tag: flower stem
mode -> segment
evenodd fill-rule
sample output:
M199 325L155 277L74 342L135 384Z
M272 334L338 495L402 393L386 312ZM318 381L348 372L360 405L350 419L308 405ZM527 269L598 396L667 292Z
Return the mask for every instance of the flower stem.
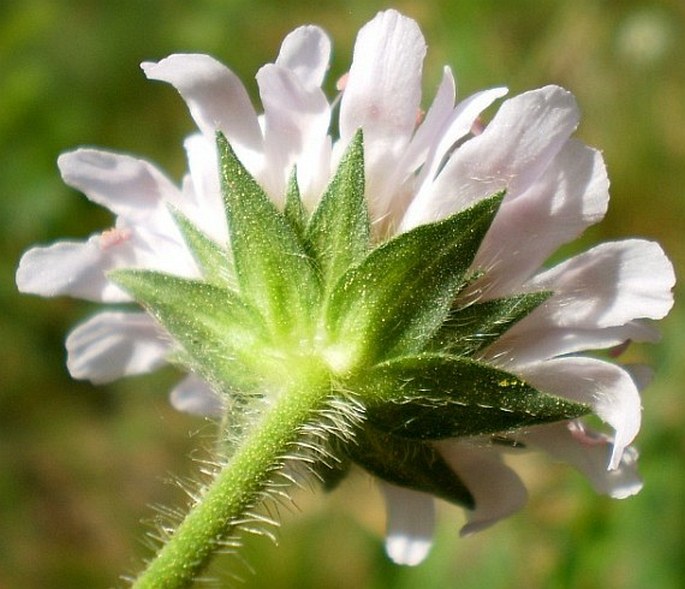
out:
M179 589L188 587L208 564L212 556L246 512L259 502L260 493L267 487L284 455L289 454L303 428L323 405L330 394L327 378L322 378L321 370L316 370L317 377L312 378L312 374L281 392L273 405L242 442L229 462L222 469L171 537L133 584L133 589Z

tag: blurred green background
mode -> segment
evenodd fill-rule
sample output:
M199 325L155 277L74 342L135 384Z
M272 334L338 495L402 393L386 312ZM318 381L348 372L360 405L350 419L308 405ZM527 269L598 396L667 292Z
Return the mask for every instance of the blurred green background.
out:
M166 402L166 390L179 377L172 369L102 388L71 380L66 371L63 342L69 328L96 308L82 302L17 295L13 275L21 252L33 244L66 236L84 237L109 225L111 217L62 184L54 162L60 152L85 143L145 155L179 179L185 164L180 140L194 129L183 103L170 87L146 81L137 64L181 51L208 52L228 64L256 95L253 75L261 64L273 60L283 35L300 24L317 23L329 31L336 48L327 88L347 69L356 30L380 9L393 5L418 20L429 43L425 80L427 105L446 62L456 71L461 97L486 86L507 84L513 93L556 82L574 91L584 112L579 137L604 151L612 180L612 207L606 221L568 251L577 251L598 240L638 235L661 241L682 276L685 265L685 2L474 0L381 3L374 0L325 2L266 0L4 0L0 6L0 344L0 589L113 587L122 573L137 571L148 552L143 543L153 505L183 505L184 494L173 480L194 475L193 456L204 456L213 432L211 423L175 413ZM646 486L639 496L620 502L596 496L580 476L539 456L528 456L517 462L531 492L530 504L520 514L473 538L456 537L464 515L443 505L435 548L425 563L413 569L395 567L386 560L382 549L383 507L370 480L359 473L331 495L303 493L296 499L302 513L285 514L278 548L263 538L247 539L246 558L257 574L242 566L245 588L589 588L676 588L685 580L685 435L683 307L678 305L663 325L664 339L660 345L629 350L628 361L647 361L657 369L657 379L644 395L645 422L638 443ZM219 559L212 572L221 580L231 559Z

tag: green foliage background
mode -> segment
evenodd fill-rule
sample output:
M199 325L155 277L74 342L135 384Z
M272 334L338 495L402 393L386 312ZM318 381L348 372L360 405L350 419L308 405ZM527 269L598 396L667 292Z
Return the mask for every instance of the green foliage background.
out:
M149 504L181 505L185 497L179 485L163 481L192 476L211 441L212 424L173 412L165 393L178 376L173 370L97 388L68 378L62 342L69 328L96 308L82 302L17 295L13 274L21 252L31 245L67 236L84 237L109 225L111 217L62 184L54 162L61 151L86 143L139 154L159 163L177 180L185 167L181 139L194 129L182 102L171 88L146 81L137 64L182 51L208 52L228 64L256 96L255 71L274 58L283 35L300 24L318 23L329 31L336 46L328 88L348 67L355 31L388 3L371 0L328 2L265 0L4 0L0 12L0 343L0 589L112 587L121 573L137 571L146 555L141 519L153 517ZM661 345L629 350L626 360L650 362L657 370L656 382L644 393L645 423L638 441L646 487L639 496L620 502L596 496L578 475L541 457L527 456L517 461L532 494L524 512L473 538L457 539L463 516L457 509L442 507L436 545L427 562L414 569L391 566L382 550L383 511L373 484L359 473L330 496L303 492L296 498L302 513L285 514L278 548L261 537L247 540L247 559L257 574L242 566L245 588L560 588L675 588L685 579L684 368L683 308L678 305L664 324ZM681 273L685 266L684 228L685 193L685 6L681 0L642 2L627 0L443 0L392 4L419 21L430 45L426 67L426 102L431 97L445 62L454 66L462 97L482 87L505 84L515 93L553 81L574 91L585 114L579 136L604 151L612 180L612 206L606 221L565 254L600 240L637 235L660 240ZM226 579L227 557L213 568L216 577Z

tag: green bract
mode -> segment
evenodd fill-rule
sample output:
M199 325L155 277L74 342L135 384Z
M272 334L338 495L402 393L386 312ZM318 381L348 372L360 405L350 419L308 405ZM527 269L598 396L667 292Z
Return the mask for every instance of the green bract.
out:
M241 164L222 134L218 136L222 188L230 235L229 246L214 243L177 210L173 215L205 278L191 281L150 271L118 271L111 277L154 315L179 346L178 361L210 383L232 411L255 411L246 398L266 400L303 393L300 383L316 383L327 406L328 423L320 426L321 406L311 408L310 426L331 434L328 447L342 463L349 459L389 482L430 493L472 508L473 496L432 446L430 441L466 436L492 435L535 424L575 418L588 412L587 407L536 390L518 377L479 361L479 353L549 297L546 291L459 306L457 297L478 275L470 266L504 196L499 193L439 222L423 225L381 243L372 243L369 215L365 198L363 140L358 131L317 208L309 215L303 205L293 172L281 212ZM355 403L355 412L362 420L347 419L346 402ZM329 419L334 407L339 409L340 419ZM337 468L329 468L331 481Z

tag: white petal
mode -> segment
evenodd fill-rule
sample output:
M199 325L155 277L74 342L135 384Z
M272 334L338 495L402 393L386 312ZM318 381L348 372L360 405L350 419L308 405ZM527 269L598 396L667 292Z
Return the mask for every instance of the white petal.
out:
M631 447L626 448L617 467L611 471L606 469L612 450L612 440L604 435L585 430L578 422L561 423L532 427L519 439L525 443L531 443L558 459L571 465L588 478L596 492L620 499L634 495L642 489L642 481L637 472L637 451Z
M199 278L201 274L196 261L188 248L170 214L166 209L164 214L155 219L156 223L141 225L131 232L129 242L135 258L133 262L126 264L117 261L116 267L134 267L160 271L187 278Z
M131 300L130 296L109 281L104 273L114 267L116 259L112 253L113 248L102 248L100 234L92 237L86 242L58 242L49 246L32 248L22 256L16 275L17 285L20 291L48 297L64 295L95 301L110 302L122 302ZM124 244L127 251L123 257L132 261L133 257Z
M579 114L575 100L570 93L556 86L549 86L522 94L504 102L495 116L482 133L461 145L444 166L435 181L430 185L419 204L419 211L412 212L411 225L438 220L470 206L475 202L506 188L508 199L513 199L529 188L545 169L570 137L578 124Z
M660 319L666 315L673 305L672 287L676 281L672 265L658 244L638 239L604 243L537 276L529 282L530 288L554 290L555 294L546 306L550 321L559 326L609 327L619 325L638 318Z
M228 229L225 215L220 187L217 153L214 143L209 141L207 137L199 134L195 134L187 138L184 144L186 150L192 185L193 206L187 205L185 200L182 210L197 226L218 243L225 245L228 241Z
M413 566L420 564L426 557L431 547L434 529L435 512L434 501L432 497L424 493L381 482L380 486L385 496L387 519L386 544L386 553L397 564Z
M414 134L408 147L402 157L402 163L398 167L408 174L413 172L423 165L431 150L434 150L439 138L443 135L448 120L454 109L454 104L456 96L456 90L454 78L450 67L444 67L443 77L430 108L427 112L425 118Z
M367 142L400 139L405 145L414 130L420 105L422 65L426 50L425 42L417 23L393 10L380 13L360 30L355 44L353 60L341 103L340 122L340 134L344 144L348 142L359 127L363 128Z
M329 65L331 46L330 40L323 30L316 26L308 25L297 28L287 35L282 43L276 64L292 71L299 79L304 86L321 86Z
M558 247L578 237L586 227L601 220L607 210L609 182L601 153L571 139L564 146L541 176L520 196L503 203L473 262L473 268L488 269L486 276L474 286L488 298L503 296L516 289L535 272Z
M242 163L253 173L259 166L259 155L262 149L262 138L255 110L241 81L232 71L210 56L198 54L174 54L157 63L147 62L140 65L149 79L164 81L174 85L187 104L191 114L199 128L204 134L213 139L217 129L225 134Z
M639 431L641 419L641 402L637 386L629 374L619 366L593 358L577 357L566 357L549 360L521 368L518 372L526 381L539 390L591 406L594 413L616 431L613 450L609 464L610 469L618 468L625 448L630 444Z
M91 200L106 207L117 215L125 218L130 221L149 217L167 202L178 203L180 194L178 189L154 166L148 162L129 156L92 149L80 149L61 155L57 160L64 182L82 192Z
M221 417L224 412L224 408L221 398L210 386L207 382L194 375L191 374L174 387L170 394L170 401L173 407L179 411L196 415L211 417Z
M122 377L149 372L163 365L171 346L157 325L146 313L110 312L102 312L76 327L69 335L66 341L68 356L67 365L72 377L79 379L87 379L96 384L107 383Z
M527 501L527 490L516 473L502 462L498 452L488 447L481 447L458 441L435 442L435 445L452 468L464 482L475 499L475 510L469 514L469 523L462 528L461 535L466 536L486 528L521 509Z
M628 341L656 343L660 340L660 333L650 325L642 321L634 321L621 326L598 329L590 329L570 327L556 327L535 311L515 325L501 337L482 354L482 358L504 369L508 369L559 356L590 350L602 350L616 347Z
M261 99L265 109L264 122L266 169L260 179L266 190L276 202L282 201L285 190L285 185L294 165L298 164L298 179L303 173L299 168L303 167L308 172L328 165L328 155L324 147L328 141L327 134L330 121L330 108L327 100L321 89L316 86L305 87L294 73L272 63L261 68L257 75Z
M424 39L416 23L393 10L389 10L378 15L360 30L355 45L353 61L342 98L340 110L340 147L344 148L360 127L364 132L366 190L373 219L383 219L396 196L398 177L398 162L417 125L421 95L421 70L426 48Z
M422 172L422 181L430 182L434 181L456 143L468 135L471 131L475 122L482 112L486 109L496 100L507 94L508 89L504 87L498 87L478 92L461 101L451 113L449 119L445 122L439 142L435 143L434 148L427 165Z

